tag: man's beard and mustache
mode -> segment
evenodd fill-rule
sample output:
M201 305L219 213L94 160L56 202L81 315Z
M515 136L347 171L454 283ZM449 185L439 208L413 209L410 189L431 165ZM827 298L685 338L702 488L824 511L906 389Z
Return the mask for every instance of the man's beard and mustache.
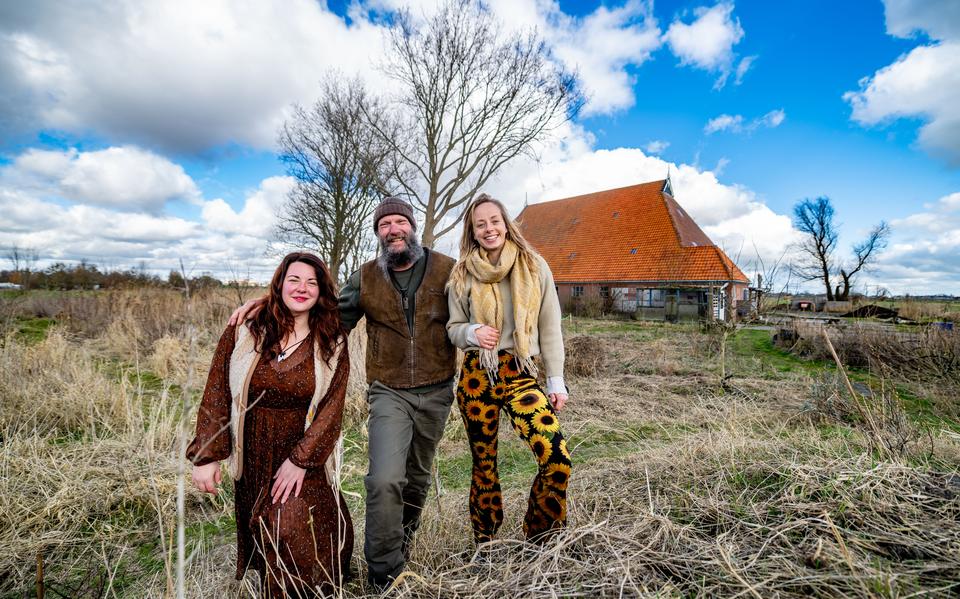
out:
M423 255L424 251L418 240L416 233L413 231L407 235L400 234L390 235L379 239L381 251L378 260L379 265L386 271L410 265L420 259ZM397 239L404 239L405 241L403 248L397 249L392 248L390 243Z

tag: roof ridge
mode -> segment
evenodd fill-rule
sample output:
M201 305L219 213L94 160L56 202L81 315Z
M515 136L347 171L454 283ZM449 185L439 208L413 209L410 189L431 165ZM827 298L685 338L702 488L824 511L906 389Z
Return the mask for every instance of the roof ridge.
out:
M580 199L589 196L599 195L608 193L621 191L629 189L650 186L657 184L663 184L667 179L662 179L657 181L650 181L642 183L630 185L614 188L591 192L560 198L538 202L529 205L526 207L543 205L556 202Z
M674 236L678 247L684 248L681 235L676 221L673 212L667 204L667 200L662 189L658 193L658 194L663 210L665 211L673 229Z

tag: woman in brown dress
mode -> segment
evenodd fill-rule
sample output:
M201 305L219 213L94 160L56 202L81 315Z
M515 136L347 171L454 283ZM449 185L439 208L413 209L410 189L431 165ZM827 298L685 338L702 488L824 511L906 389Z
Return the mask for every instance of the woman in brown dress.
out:
M239 580L249 568L259 572L263 597L331 595L336 592L348 575L353 545L353 524L339 489L336 475L343 407L349 370L349 357L337 309L337 290L323 261L309 253L287 254L274 274L264 309L243 325L228 326L217 345L197 419L196 436L186 452L193 465L193 482L201 491L216 493L221 478L219 461L227 459L235 482L235 504L238 550L236 575Z

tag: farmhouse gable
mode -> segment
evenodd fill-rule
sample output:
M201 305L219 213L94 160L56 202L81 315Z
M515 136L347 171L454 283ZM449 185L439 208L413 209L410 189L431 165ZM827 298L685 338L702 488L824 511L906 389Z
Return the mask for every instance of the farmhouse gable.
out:
M658 289L661 296L666 289L700 290L716 295L721 289L728 300L724 304L732 308L750 281L720 248L716 246L672 196L672 188L669 179L598 192L526 206L518 218L524 235L550 264L562 298L584 294L583 286L596 286L601 294L615 287L632 295L647 289ZM565 287L574 288L564 294Z

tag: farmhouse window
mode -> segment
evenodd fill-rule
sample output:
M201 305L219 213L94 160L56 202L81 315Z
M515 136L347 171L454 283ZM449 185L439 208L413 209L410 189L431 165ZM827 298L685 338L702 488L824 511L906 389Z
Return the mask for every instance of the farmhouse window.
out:
M601 286L599 289L599 293L600 297L605 298L609 298L610 296L610 288L607 286Z
M573 286L572 291L572 297L582 297L584 293L584 289L583 286Z

